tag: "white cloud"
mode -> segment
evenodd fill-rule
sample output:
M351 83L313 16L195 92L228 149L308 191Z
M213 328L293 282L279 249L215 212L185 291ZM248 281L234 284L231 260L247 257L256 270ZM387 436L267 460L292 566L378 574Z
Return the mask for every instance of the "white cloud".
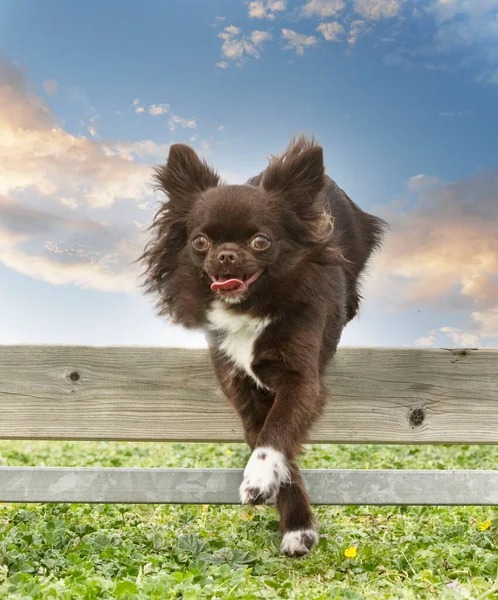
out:
M73 210L76 210L79 206L77 202L74 198L65 198L61 197L59 200L60 203L68 207Z
M142 140L135 142L121 141L117 142L115 141L110 144L106 141L101 142L102 148L107 156L117 156L128 161L133 162L137 157L138 159L163 157L168 153L171 143L158 143L152 140Z
M437 330L453 342L465 345L483 343L487 340L498 338L497 302L498 296L498 238L495 233L498 220L498 171L478 171L470 178L452 183L445 183L436 178L417 176L409 180L410 190L418 193L417 201L413 205L391 204L378 212L392 225L384 246L376 262L376 271L384 289L392 291L394 285L396 289L396 300L388 299L393 308L430 307L458 315L465 321L464 326L452 329L445 324Z
M132 103L132 104L134 108L135 112L139 114L144 112L145 111L144 107L140 105L140 100L138 99L134 99Z
M300 55L304 54L305 47L306 48L317 44L317 40L315 36L309 36L301 34L289 29L282 29L282 36L287 42L283 49L294 49L296 53Z
M19 67L0 59L0 209L0 260L4 265L21 273L56 284L73 284L88 288L112 291L132 291L136 284L136 270L128 265L140 254L142 243L132 220L143 220L143 209L155 199L151 184L151 166L137 160L166 153L168 147L148 140L136 142L117 142L72 135L60 127L46 103L39 97L33 94ZM80 89L77 94L84 109L89 105Z
M425 347L452 347L456 346L466 348L484 347L486 343L481 335L467 332L457 327L444 326L435 331L429 332L429 335L418 338L415 342L415 345Z
M72 135L59 127L48 107L41 98L29 93L27 84L18 68L3 60L0 63L0 145L0 194L7 195L32 189L43 196L52 197L76 197L85 194L88 202L94 205L110 206L117 200L127 198L139 199L149 191L145 181L150 176L149 169L144 165L136 164L111 153L112 145Z
M170 108L169 104L151 104L148 109L148 113L153 116L156 116L165 114L169 112Z
M458 15L465 15L474 17L478 17L487 14L491 11L498 9L498 2L495 0L436 0L431 9L442 19L451 19Z
M427 336L418 338L415 342L416 345L424 347L429 347L434 346L436 340L436 336L432 335Z
M301 10L301 14L308 17L317 16L324 18L338 15L340 13L344 10L345 6L344 0L309 0L303 7Z
M189 119L178 116L179 115L172 114L169 120L169 130L173 131L178 128L196 128L197 124L197 120L194 118Z
M323 37L328 41L339 41L339 39L344 32L344 27L340 23L336 22L329 22L327 23L321 23L317 28L318 31L322 33Z
M493 306L484 311L476 311L472 313L472 318L479 326L481 330L481 336L485 336L487 338L495 338L498 340L498 306Z
M262 44L266 41L270 40L272 36L269 32L255 30L247 37L242 34L240 28L232 25L225 27L225 31L217 35L223 40L222 49L222 54L225 60L216 64L221 68L227 68L229 60L236 62L236 66L241 66L248 56L256 58L260 58L260 51Z
M248 6L250 18L266 19L273 20L277 12L285 11L286 7L286 0L256 0L249 2Z
M249 16L252 18L259 18L261 19L266 18L273 19L275 15L268 14L267 9L265 5L265 2L261 1L254 1L249 3Z
M358 19L351 22L349 31L348 36L348 42L350 45L354 45L359 37L364 34L370 29L366 22L360 19Z
M43 82L43 86L46 93L50 96L55 96L57 93L58 89L58 85L56 81L52 79L48 79Z
M216 62L216 66L222 69L225 69L230 67L230 64L226 61L221 61L217 63Z
M268 32L257 30L255 30L251 33L250 38L251 42L256 46L260 46L264 41L267 41L271 39L272 35Z
M408 182L408 189L412 192L418 192L422 190L437 186L441 184L441 180L437 177L424 175L425 174L420 174L410 178Z
M475 334L470 334L465 332L458 328L445 326L438 329L443 333L455 344L464 347L476 346L480 340L480 336Z
M134 228L127 228L120 232L94 220L78 215L67 217L57 215L55 211L48 211L31 208L18 201L5 197L0 197L0 254L3 265L27 276L46 281L55 285L74 284L86 289L95 289L111 292L123 291L132 292L137 288L138 267L129 265L138 255L141 245L141 233Z
M405 0L354 0L354 8L359 15L363 18L371 20L378 20L384 18L390 18L397 15L404 1Z
M220 132L224 130L224 126L223 125L219 125L217 128L217 131L221 131Z
M428 41L418 47L403 50L411 60L419 63L423 68L448 72L460 69L474 69L476 81L498 85L498 72L496 66L498 51L498 0L433 0L428 6L420 7L428 16L432 16L434 33Z

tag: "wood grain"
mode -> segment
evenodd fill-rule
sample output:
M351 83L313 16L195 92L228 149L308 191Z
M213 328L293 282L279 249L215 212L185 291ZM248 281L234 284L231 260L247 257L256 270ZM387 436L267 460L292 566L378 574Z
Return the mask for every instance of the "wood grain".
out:
M213 377L206 350L132 347L18 346L0 346L0 439L55 439L171 441L242 441L242 432L237 416L218 390ZM498 443L498 350L475 350L464 356L461 351L341 347L328 370L327 381L330 397L325 415L316 426L310 440L314 442L375 443Z

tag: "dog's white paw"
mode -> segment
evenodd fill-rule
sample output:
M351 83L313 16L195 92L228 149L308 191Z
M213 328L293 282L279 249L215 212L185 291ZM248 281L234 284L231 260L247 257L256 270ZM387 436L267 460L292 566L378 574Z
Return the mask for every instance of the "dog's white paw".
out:
M318 535L315 529L303 529L301 530L287 531L283 537L280 549L281 553L291 557L299 557L307 554L318 541Z
M281 452L269 447L261 447L254 450L245 468L243 481L240 487L240 499L243 504L255 504L266 503L277 496L280 486L285 483L290 483L291 479L290 473L285 455Z

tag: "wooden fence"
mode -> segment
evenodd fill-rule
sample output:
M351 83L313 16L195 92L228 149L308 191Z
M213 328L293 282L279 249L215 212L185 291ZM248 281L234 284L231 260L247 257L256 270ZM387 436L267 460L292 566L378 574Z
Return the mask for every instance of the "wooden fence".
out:
M175 441L237 442L243 439L239 420L216 386L206 351L166 348L43 346L0 346L0 439ZM331 364L326 378L331 396L324 416L314 429L311 443L441 443L498 444L498 350L438 350L363 348L342 347ZM237 503L242 469L189 469L0 467L0 502L226 503ZM322 469L302 471L314 504L498 504L498 471L439 470L373 470Z

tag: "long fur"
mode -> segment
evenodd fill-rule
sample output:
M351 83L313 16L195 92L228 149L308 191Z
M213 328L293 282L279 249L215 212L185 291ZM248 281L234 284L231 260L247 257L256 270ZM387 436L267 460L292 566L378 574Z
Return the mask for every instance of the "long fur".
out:
M145 292L157 295L158 312L187 327L202 328L207 334L213 368L220 386L242 419L246 440L253 451L240 491L243 502L267 502L273 495L280 514L284 554L297 555L308 552L317 539L313 517L296 460L313 424L322 412L327 396L323 380L326 365L335 353L344 327L357 314L360 303L359 282L371 255L381 244L386 222L361 210L325 173L322 148L313 140L303 136L292 140L284 154L270 159L267 169L241 186L222 185L216 172L185 145L172 145L166 164L156 170L156 185L169 198L158 210L151 225L152 237L140 259L145 267ZM212 292L211 282L232 279L253 281L244 292ZM271 241L263 251L253 247L251 240L259 234ZM193 243L200 234L207 242L201 251Z

